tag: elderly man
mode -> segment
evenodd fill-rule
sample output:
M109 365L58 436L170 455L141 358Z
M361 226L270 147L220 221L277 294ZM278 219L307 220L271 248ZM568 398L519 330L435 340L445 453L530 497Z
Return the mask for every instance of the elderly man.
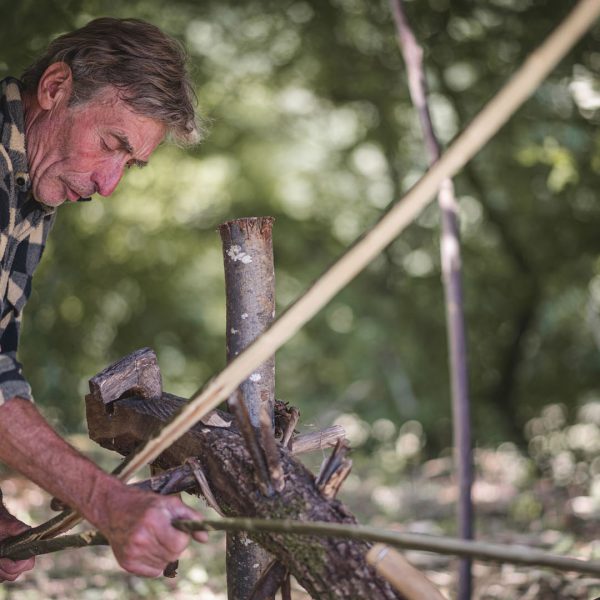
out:
M24 73L21 81L10 78L0 81L0 257L0 461L17 470L73 508L106 535L121 566L134 574L158 577L167 563L176 559L187 545L190 537L169 526L173 518L202 518L175 497L166 497L131 489L102 471L71 447L51 429L32 403L32 395L16 358L21 312L30 292L32 274L40 259L58 206L67 201L73 202L96 193L106 197L114 191L126 168L146 165L151 154L167 135L181 143L193 143L199 139L193 105L193 93L185 68L185 56L178 44L152 25L138 20L101 18L52 42L44 55ZM21 561L0 560L0 581L12 581L34 565L33 559ZM28 526L11 516L0 501L0 540L25 530ZM206 534L200 532L195 539L206 542Z

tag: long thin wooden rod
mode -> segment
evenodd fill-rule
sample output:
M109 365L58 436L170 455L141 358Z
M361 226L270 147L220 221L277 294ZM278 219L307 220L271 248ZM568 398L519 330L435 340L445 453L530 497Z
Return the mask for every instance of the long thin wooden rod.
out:
M303 522L288 520L273 520L242 518L228 518L226 519L207 519L202 521L184 520L173 520L173 525L183 531L190 532L200 530L262 532L268 532L303 535L316 535L346 539L355 539L381 543L396 547L459 556L469 556L478 560L502 562L532 566L547 567L561 571L572 571L600 576L600 561L587 561L570 557L550 554L530 547L514 545L506 545L420 534L397 532L370 526L320 522ZM51 540L44 540L29 544L9 553L3 551L0 543L0 558L9 558L19 560L64 549L85 547L91 545L106 545L106 540L99 532L89 531L82 534L67 535Z
M451 177L463 167L500 128L533 92L558 62L592 25L600 13L600 0L581 0L558 27L526 61L512 78L475 118L424 177L370 230L362 237L287 310L276 320L270 328L203 388L193 395L178 415L132 456L120 474L122 479L127 479L145 465L151 462L198 421L204 415L228 397L255 368L269 358L324 306L406 227L417 217L434 196L445 178Z
M471 440L471 426L467 358L466 330L464 312L458 208L452 179L448 178L442 182L438 195L438 203L441 214L441 242L440 246L445 302L451 388L454 452L458 487L457 512L457 528L459 537L463 539L474 539L472 494L473 468ZM403 0L391 0L391 6L396 26L400 48L406 65L410 95L421 125L429 165L439 160L442 150L435 132L429 108L427 88L423 63L423 51L416 39L405 12ZM459 562L458 571L457 600L470 600L472 591L471 561L467 557Z

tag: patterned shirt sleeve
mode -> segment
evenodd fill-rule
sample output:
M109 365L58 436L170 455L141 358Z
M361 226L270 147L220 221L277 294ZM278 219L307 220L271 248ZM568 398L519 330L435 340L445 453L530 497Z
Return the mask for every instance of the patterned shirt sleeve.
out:
M30 236L23 240L18 244L11 269L8 275L7 287L0 317L0 404L15 397L33 400L31 389L22 372L22 367L17 358L21 317L23 308L30 295L32 275L35 268L41 257L50 230L54 220L54 214L48 214L43 220L39 227L34 228ZM0 206L6 207L9 203L9 191L3 178L0 182ZM0 164L4 158L0 156ZM0 166L0 172L4 171Z
M4 330L0 339L0 404L16 396L32 400L31 388L22 374L22 368L16 357L16 352L18 341L20 309L11 304L9 299L5 298L2 317L2 323L6 325L0 329ZM0 205L8 208L10 201L10 193L6 186L8 182L4 176L0 182ZM0 151L0 168L0 172L9 176L5 158ZM8 287L13 287L10 281Z

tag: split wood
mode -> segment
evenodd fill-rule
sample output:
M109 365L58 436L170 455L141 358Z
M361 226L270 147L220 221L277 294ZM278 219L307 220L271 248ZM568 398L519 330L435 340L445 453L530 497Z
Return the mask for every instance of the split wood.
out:
M272 532L299 535L312 535L377 542L401 548L474 558L485 561L497 561L530 566L546 567L563 571L572 571L600 576L600 561L587 561L574 558L549 554L529 547L513 545L504 545L411 533L402 533L374 527L357 525L348 525L319 522L303 522L287 520L273 520L242 518L229 518L227 519L207 519L203 521L185 520L174 520L173 526L187 533L194 531L225 531ZM106 545L107 541L99 532L90 531L79 534L67 535L50 540L36 541L23 546L18 551L6 552L0 542L0 558L9 558L13 560L20 560L69 548L79 548L94 545Z

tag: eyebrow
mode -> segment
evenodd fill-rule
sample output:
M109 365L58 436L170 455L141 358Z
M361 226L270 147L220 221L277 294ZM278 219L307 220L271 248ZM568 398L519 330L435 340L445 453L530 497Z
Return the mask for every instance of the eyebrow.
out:
M126 135L116 132L111 132L111 134L119 143L121 148L127 152L128 154L133 155L134 151L129 140ZM132 159L132 164L140 168L142 168L148 165L147 161L136 159Z

